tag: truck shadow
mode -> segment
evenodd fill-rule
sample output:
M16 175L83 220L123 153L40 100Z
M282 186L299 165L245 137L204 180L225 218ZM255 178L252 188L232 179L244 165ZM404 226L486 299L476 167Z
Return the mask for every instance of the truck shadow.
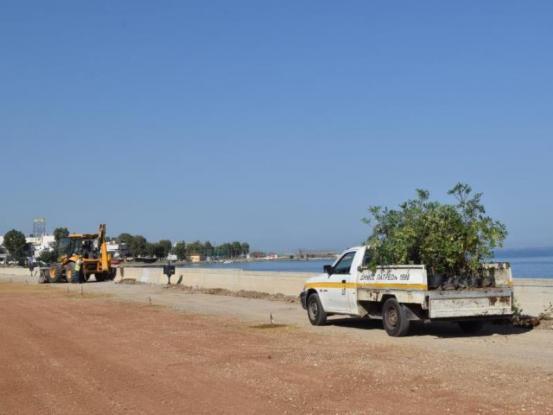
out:
M517 335L529 332L534 328L531 327L516 327L510 324L496 324L492 322L485 323L483 327L479 332L469 334L462 331L456 322L439 322L425 323L412 321L408 336L434 336L440 338L475 337L482 337L491 336L495 334L504 335ZM374 320L350 318L339 318L335 319L329 319L327 325L363 330L384 330L383 325L381 320Z

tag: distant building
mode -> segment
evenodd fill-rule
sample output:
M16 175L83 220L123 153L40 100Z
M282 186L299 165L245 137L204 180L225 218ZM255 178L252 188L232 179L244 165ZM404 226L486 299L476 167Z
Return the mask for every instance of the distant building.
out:
M42 252L46 251L50 251L55 249L55 239L54 235L48 235L44 235L34 236L30 236L26 237L26 242L31 245L32 250L32 254L35 258L41 255Z
M46 229L46 219L43 217L38 217L33 220L33 231L31 236L42 236L47 234Z
M108 242L107 243L107 251L112 254L113 257L118 258L118 257L123 258L128 256L129 255L129 251L126 243L120 243L112 241Z
M2 246L0 246L0 264L4 264L7 262L8 254L7 250ZM2 239L3 241L3 238Z
M27 254L34 256L35 258L39 256L45 251L52 251L55 247L55 239L53 235L44 235L40 236L25 236L26 242L29 246L30 250ZM0 236L0 263L5 263L7 259L8 253L3 245L4 241L4 236Z
M204 259L205 261L205 256L204 256L200 254L193 254L188 256L188 261L192 263L198 263L203 261Z

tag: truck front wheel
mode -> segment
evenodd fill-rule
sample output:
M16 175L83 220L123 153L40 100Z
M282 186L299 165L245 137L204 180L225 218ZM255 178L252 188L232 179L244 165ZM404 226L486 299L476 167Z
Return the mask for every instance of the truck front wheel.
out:
M314 293L308 296L307 303L307 311L309 319L312 325L320 326L325 324L327 319L327 315L323 308L319 298L318 294Z
M395 337L405 336L409 332L410 321L407 316L406 307L398 302L395 298L389 298L384 304L382 309L383 325L388 335Z

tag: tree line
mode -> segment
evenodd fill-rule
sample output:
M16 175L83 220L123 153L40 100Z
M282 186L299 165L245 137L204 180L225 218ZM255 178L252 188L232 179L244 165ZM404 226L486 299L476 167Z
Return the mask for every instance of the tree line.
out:
M184 260L193 255L199 255L203 257L213 257L223 259L240 257L249 253L250 247L247 242L240 242L236 241L219 245L213 245L210 241L202 242L198 241L192 242L179 241L173 246L170 240L161 240L157 242L149 242L143 235L132 235L128 233L121 233L115 240L119 243L125 244L129 255L133 257L141 257L148 256L160 258L165 258L171 253L175 255L180 260Z
M176 243L173 252L178 258L180 261L191 255L200 255L206 257L214 257L220 259L224 259L235 258L246 255L250 252L250 245L246 242L239 242L237 241L214 246L208 241L203 243L199 241L188 243L181 241Z
M28 257L33 256L33 250L31 244L26 242L26 238L23 232L15 229L12 229L4 235L4 246L7 250L11 259L18 262L18 264L23 265ZM37 259L47 263L55 262L57 259L57 249L59 240L69 235L68 229L64 227L60 227L55 229L53 233L55 238L55 242L53 250L44 250Z
M132 235L128 233L123 233L115 238L106 239L123 244L127 247L127 255L134 257L148 257L165 258L172 253L180 260L184 260L193 255L223 259L235 258L246 255L251 251L248 242L232 242L215 245L208 241L204 242L197 241L191 242L179 241L174 246L170 240L160 240L156 242L149 242L143 235ZM4 245L8 252L10 257L22 265L32 254L32 246L26 242L25 234L14 229L6 233L4 237ZM59 227L54 230L55 243L52 250L44 250L37 259L49 263L57 261L58 255L58 245L60 240L69 235L69 230L65 227Z

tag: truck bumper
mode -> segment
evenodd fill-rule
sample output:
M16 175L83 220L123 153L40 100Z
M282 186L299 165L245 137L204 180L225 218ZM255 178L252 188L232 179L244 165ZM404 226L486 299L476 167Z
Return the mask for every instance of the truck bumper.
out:
M307 302L306 304L307 298L307 292L303 291L300 294L300 299L302 307L305 311L307 308Z

